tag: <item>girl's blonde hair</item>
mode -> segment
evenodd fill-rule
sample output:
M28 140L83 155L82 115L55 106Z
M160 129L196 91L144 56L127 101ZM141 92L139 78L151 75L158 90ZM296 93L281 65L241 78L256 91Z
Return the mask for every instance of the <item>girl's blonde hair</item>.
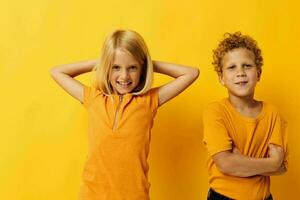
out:
M138 86L131 93L135 95L139 95L144 93L148 91L151 87L153 79L153 67L151 58L145 42L141 36L137 32L130 30L118 30L113 32L110 36L108 36L103 45L99 63L95 66L94 70L96 71L95 75L94 84L95 88L99 89L106 94L113 94L113 90L111 85L109 81L109 75L113 62L116 50L119 49L125 50L131 54L139 63L142 67L142 71Z

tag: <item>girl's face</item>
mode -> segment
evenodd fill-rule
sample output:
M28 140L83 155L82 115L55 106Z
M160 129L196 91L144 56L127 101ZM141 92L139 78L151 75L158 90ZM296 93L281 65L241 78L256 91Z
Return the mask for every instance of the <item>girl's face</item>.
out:
M139 84L140 78L142 71L142 67L136 59L128 52L121 49L117 49L115 53L114 60L111 68L109 74L109 80L113 90L115 94L121 94L121 95L129 93L133 91Z
M246 97L253 96L256 84L259 80L260 74L255 64L255 56L253 52L247 49L243 48L238 48L230 51L225 54L222 60L222 73L220 77L220 82L228 89L229 95L233 95L239 97Z

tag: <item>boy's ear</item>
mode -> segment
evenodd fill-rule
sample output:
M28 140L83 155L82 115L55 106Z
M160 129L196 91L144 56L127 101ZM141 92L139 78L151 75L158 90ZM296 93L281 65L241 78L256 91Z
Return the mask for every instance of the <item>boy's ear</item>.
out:
M225 84L223 80L222 74L220 75L219 76L219 81L223 86Z
M262 71L261 69L258 69L257 76L258 74L258 81L260 81L260 79Z

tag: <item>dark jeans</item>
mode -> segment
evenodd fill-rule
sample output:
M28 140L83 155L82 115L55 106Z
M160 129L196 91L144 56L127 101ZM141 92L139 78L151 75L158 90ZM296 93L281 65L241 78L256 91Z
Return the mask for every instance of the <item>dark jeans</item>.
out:
M230 198L218 193L211 189L210 189L208 193L207 200L234 200ZM273 200L271 193L270 196L264 200Z

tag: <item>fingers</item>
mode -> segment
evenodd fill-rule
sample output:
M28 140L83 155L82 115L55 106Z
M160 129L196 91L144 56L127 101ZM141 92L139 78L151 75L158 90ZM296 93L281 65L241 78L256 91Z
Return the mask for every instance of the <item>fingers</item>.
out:
M238 154L242 154L241 153L238 148L234 146L232 150L232 153Z
M270 144L268 145L269 149L269 154L272 153L276 153L283 156L284 152L282 147L278 145L272 144Z

